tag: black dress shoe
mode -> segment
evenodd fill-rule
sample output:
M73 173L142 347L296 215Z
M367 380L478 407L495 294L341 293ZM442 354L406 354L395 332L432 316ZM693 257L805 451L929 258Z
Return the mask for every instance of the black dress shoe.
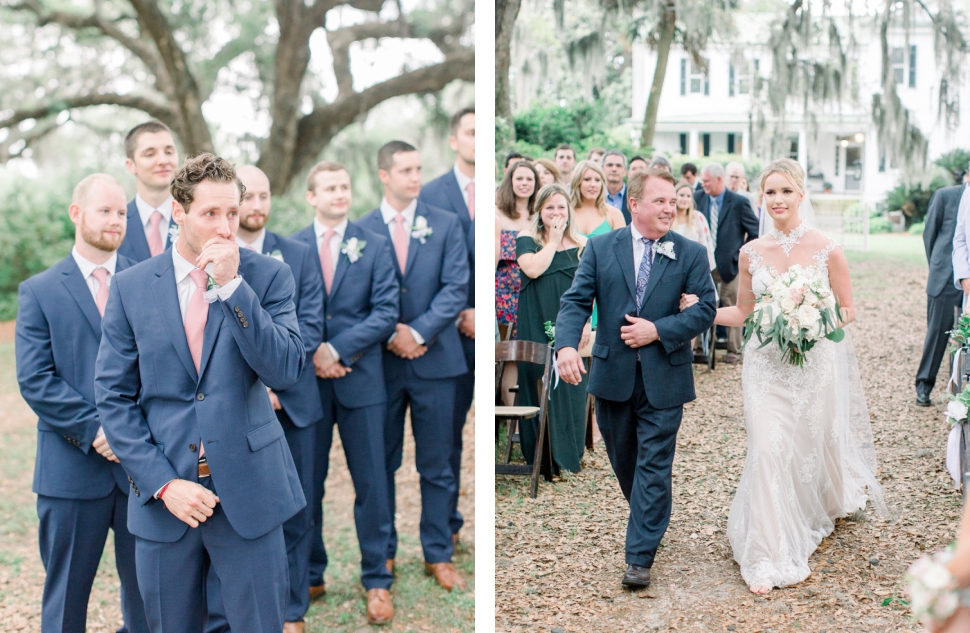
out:
M650 568L636 565L630 564L625 573L622 582L622 586L633 588L645 588L649 586L651 582L650 573Z
M927 395L917 393L916 404L923 407L928 407L932 404L929 396Z

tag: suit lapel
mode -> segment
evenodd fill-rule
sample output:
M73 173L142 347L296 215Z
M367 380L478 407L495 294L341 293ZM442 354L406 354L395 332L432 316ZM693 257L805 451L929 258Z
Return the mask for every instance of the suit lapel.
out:
M134 200L128 204L127 210L128 222L125 243L130 245L135 256L141 258L142 261L151 257L150 250L147 243L147 238L141 221L141 217L138 211L136 202Z
M339 252L342 249L338 249L337 260L334 276L330 292L325 294L332 296L336 293L351 263L347 255ZM356 228L353 224L349 222L345 231L344 242L353 237L361 238L356 234ZM363 257L363 251L360 256Z
M623 276L631 296L635 302L636 294L636 282L632 266L634 262L634 256L631 231L628 227L621 230L619 230L614 242L614 250Z
M658 244L665 241L669 241L669 238L664 237L654 245L654 256L648 283L641 301L641 313L651 294L658 284L660 278L663 274L670 260L665 256L660 255L656 253L656 248Z
M269 256L277 246L277 240L276 235L268 231L266 231L264 236L261 254Z
M419 238L409 237L410 240L408 250L406 267L404 273L409 273L412 269L420 247L421 243ZM421 213L420 204L415 214L415 223L418 217L422 216L426 219L428 218ZM428 226L433 230L434 229L429 222Z
M171 257L165 257L160 270L156 271L157 278L151 285L152 292L155 302L169 335L171 341L186 370L193 379L197 379L198 375L189 350L180 309L174 274L174 267Z
M445 181L447 188L447 193L462 225L463 230L467 233L472 222L469 214L467 205L464 200L464 197L457 179L453 171L448 174L448 177Z
M200 363L199 377L201 378L205 371L221 329L222 324L224 320L224 313L218 301L209 304L206 325L204 331L203 346Z
M71 259L65 268L63 282L65 286L77 303L96 336L100 341L101 333L101 316L85 280L73 257L69 255Z
M176 227L176 230L179 230L177 224L174 219L174 213L171 213L168 227L164 240L165 247L164 245L163 251L167 249L172 246L171 234L172 227ZM146 241L147 244L147 238Z

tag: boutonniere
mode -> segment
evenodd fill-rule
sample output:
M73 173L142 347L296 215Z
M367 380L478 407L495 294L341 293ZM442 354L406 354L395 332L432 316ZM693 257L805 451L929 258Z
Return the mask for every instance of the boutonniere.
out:
M342 243L340 252L346 255L351 263L356 262L361 256L367 242L359 240L354 237Z
M425 243L428 236L432 235L433 229L428 225L427 220L424 216L416 216L411 233L411 237L419 240L421 244Z
M169 243L174 244L177 240L179 236L180 230L180 226L176 224L169 226L168 231Z
M222 287L216 282L214 278L209 272L209 270L212 264L207 265L207 281L206 290L203 295L203 297L207 303L213 303L218 300L218 292Z
M269 256L281 262L285 262L282 254L280 250L276 249L269 254Z
M664 256L672 260L676 260L673 243L670 241L663 241L656 244L656 253Z

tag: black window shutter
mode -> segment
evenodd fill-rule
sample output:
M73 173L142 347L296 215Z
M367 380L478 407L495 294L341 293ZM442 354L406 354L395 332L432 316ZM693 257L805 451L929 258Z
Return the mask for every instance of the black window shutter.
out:
M729 97L735 96L735 69L732 62L729 65Z

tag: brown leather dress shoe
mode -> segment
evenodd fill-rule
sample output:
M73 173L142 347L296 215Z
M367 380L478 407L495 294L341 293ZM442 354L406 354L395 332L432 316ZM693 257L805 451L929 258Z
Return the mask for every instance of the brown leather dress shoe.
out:
M367 591L367 619L370 624L386 624L391 620L394 614L394 610L389 591L385 589L374 588Z
M448 591L452 591L456 586L463 591L466 589L466 584L457 571L452 563L448 562L436 563L429 563L425 562L425 572L434 577L438 584Z
M305 629L305 623L301 621L299 622L284 622L283 633L304 633Z
M309 588L309 598L313 600L319 597L326 595L326 591L325 582L323 582L319 585L311 585Z
M386 569L393 574L394 570L395 560L393 559L387 559L386 562Z

